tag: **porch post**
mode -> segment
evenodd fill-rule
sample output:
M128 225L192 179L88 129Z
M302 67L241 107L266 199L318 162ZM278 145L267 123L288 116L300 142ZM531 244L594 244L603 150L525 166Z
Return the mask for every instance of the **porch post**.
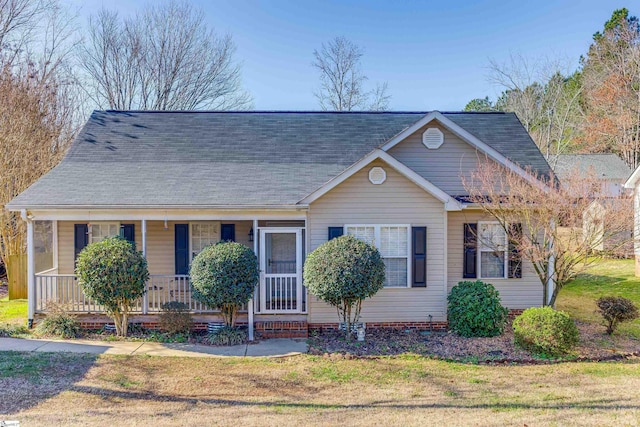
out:
M147 251L146 238L147 224L146 219L141 219L142 252L145 259L146 259ZM148 312L148 284L145 284L146 290L143 296L142 307L142 313L146 315Z
M254 341L254 302L252 297L248 304L248 329L249 341ZM254 218L253 222L254 246L254 253L258 256L258 220ZM260 283L257 285L260 286Z
M35 266L34 237L34 231L33 222L25 210L22 212L23 216L27 223L27 264L28 286L28 326L33 327L34 318L36 309L36 299Z

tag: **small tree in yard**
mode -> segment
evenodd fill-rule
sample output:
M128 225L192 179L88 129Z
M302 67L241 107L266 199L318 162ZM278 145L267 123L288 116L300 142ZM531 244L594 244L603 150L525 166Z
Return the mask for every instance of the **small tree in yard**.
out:
M595 302L598 307L598 311L603 317L606 322L607 328L607 334L611 335L620 323L633 320L639 317L638 309L632 301L623 297L618 297L609 296L600 298Z
M223 242L204 248L193 260L190 271L191 286L193 291L193 298L212 308L220 310L226 325L230 327L234 326L238 309L249 301L252 296L259 277L256 254L250 249L240 243L232 242Z
M325 243L309 254L305 263L304 276L305 285L313 295L337 308L339 318L346 324L346 339L351 339L351 324L358 321L360 315L363 300L374 295L383 287L385 278L385 266L380 254L376 248L352 236L341 236Z
M77 259L76 272L80 284L86 296L98 304L102 305L110 316L114 319L117 335L126 337L128 325L128 316L136 301L144 295L149 275L146 260L140 251L136 251L131 243L119 237L112 237L89 245L82 250Z
M543 305L554 306L558 293L564 285L605 256L616 254L632 241L633 213L631 198L621 196L613 203L603 190L602 184L594 174L576 169L560 183L552 176L545 176L528 170L521 173L501 166L487 158L479 160L477 169L463 179L470 201L475 204L491 219L497 221L510 237L508 244L521 254L522 259L531 263L543 287ZM511 224L521 224L522 232L515 235L509 232ZM556 285L550 294L548 284L551 279ZM599 203L605 209L592 209L593 203Z

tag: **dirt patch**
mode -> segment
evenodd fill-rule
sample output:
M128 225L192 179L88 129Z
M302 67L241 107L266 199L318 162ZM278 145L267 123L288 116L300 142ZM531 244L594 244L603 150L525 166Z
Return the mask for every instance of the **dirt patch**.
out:
M353 341L347 342L342 332L326 332L311 336L309 340L309 352L315 354L338 353L359 356L396 355L408 352L438 358L470 362L515 361L529 362L535 360L531 353L520 349L514 345L512 328L510 322L505 329L505 333L497 337L485 338L464 338L452 333L431 333L412 330L368 329L365 342ZM604 333L604 328L588 323L576 322L582 339L569 359L603 360L640 351L640 340L619 335L609 336Z

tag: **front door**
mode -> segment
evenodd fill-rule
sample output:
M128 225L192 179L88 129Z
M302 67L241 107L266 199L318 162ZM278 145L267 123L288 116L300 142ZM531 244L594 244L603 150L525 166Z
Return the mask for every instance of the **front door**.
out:
M301 254L302 234L301 229L295 228L261 228L260 233L260 269L261 273L260 290L260 311L265 313L302 312L302 258Z

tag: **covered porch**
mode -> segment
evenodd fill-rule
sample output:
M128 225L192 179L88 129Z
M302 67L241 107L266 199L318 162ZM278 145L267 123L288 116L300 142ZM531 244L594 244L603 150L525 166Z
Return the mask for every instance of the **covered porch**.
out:
M190 262L204 247L222 241L232 240L248 246L257 254L260 270L260 279L252 300L241 310L239 322L249 325L250 338L253 338L253 326L256 321L305 319L307 311L307 293L302 282L302 268L307 250L306 213L298 210L287 214L254 216L245 214L185 213L166 212L150 214L125 212L100 213L90 212L70 214L55 213L37 213L27 220L29 287L29 319L33 320L38 315L45 315L53 303L62 306L67 311L80 314L97 315L104 313L104 308L85 296L74 273L75 257L86 245L109 236L119 235L134 243L147 259L150 275L145 295L137 302L134 314L145 317L160 313L164 304L176 300L187 305L192 313L200 319L209 317L213 322L218 318L216 310L209 308L192 298L189 276ZM38 261L44 258L51 259L45 263Z

